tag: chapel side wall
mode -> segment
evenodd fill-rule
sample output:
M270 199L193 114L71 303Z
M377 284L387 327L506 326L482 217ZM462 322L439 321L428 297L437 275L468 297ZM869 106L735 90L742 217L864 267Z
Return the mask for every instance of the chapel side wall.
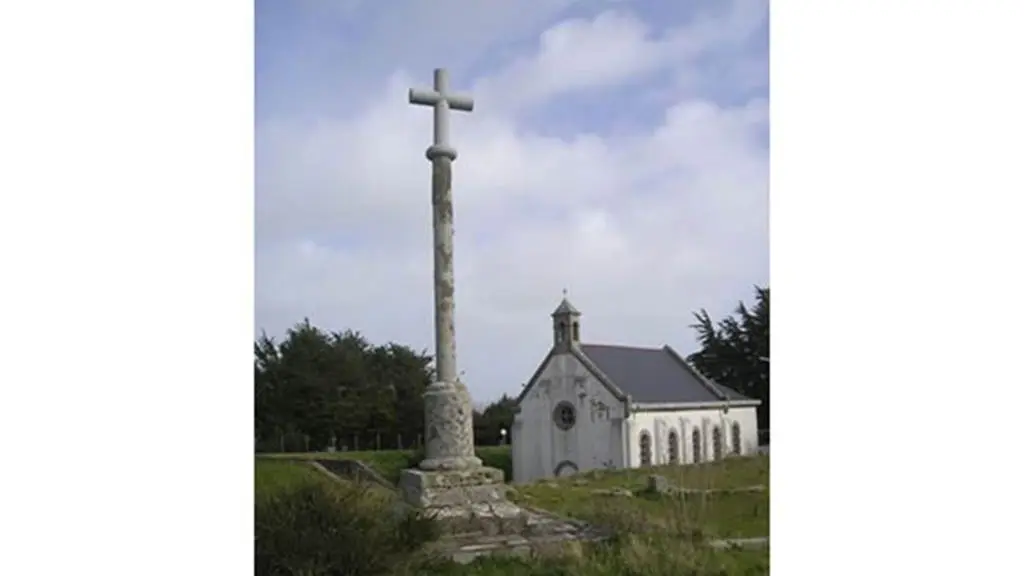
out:
M536 382L521 403L517 421L520 451L515 461L520 462L522 473L513 470L515 482L525 482L555 475L556 467L563 462L568 462L581 472L593 469L614 467L621 458L620 421L624 412L624 406L571 353L552 356L537 378ZM563 401L573 405L576 415L576 422L569 430L563 430L555 425L553 416L556 406Z
M757 447L757 430L756 407L731 407L726 414L725 409L703 409L664 411L636 411L631 415L630 422L632 431L628 453L629 467L636 468L641 466L640 438L643 431L650 433L652 444L652 465L670 464L668 435L670 431L676 431L679 438L679 463L693 463L692 431L696 428L700 435L700 446L703 456L702 461L713 460L712 430L717 424L722 430L723 456L730 453L732 445L731 431L733 422L740 424L741 455L755 454Z

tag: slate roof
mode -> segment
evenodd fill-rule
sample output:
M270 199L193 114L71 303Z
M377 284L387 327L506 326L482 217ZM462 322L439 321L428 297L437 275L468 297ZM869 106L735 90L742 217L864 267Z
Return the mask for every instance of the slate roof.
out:
M631 396L634 402L647 403L721 402L725 399L734 400L751 400L736 391L714 383L702 376L670 347L646 348L609 345L581 344L580 349L622 392Z
M568 298L563 298L559 305L552 314L552 316L563 315L581 315L579 311L566 299Z

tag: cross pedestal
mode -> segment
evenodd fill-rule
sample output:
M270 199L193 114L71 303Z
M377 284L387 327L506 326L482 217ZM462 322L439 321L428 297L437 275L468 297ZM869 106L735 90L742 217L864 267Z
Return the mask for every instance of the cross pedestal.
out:
M479 532L492 535L522 532L525 526L525 517L521 509L508 501L503 470L484 466L474 452L471 399L465 385L457 380L453 383L438 381L428 386L424 395L426 429L425 442L425 458L416 469L405 469L400 474L399 488L406 503L435 517L449 534L460 534Z
M508 486L504 482L503 470L482 466L467 469L430 471L415 469L402 470L399 487L406 503L434 517L448 534L481 533L487 535L510 534L522 534L526 528L527 516L522 509L507 499Z

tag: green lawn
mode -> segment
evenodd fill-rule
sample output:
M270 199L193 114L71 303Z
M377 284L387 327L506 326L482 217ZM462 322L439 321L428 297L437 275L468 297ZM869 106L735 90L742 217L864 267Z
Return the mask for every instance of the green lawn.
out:
M686 466L673 466L611 471L595 471L567 478L553 479L517 486L512 498L523 504L601 525L609 525L631 533L672 533L716 538L768 536L769 532L769 459L766 455ZM397 482L400 471L413 465L415 455L414 451L367 451L358 452L311 453L262 455L257 460L257 493L261 482L261 462L266 468L262 475L272 474L277 484L320 475L314 469L281 460L328 459L357 459L366 463L391 482ZM755 486L766 486L763 492L750 492L666 495L651 494L644 489L651 474L663 475L672 485L689 489L722 490ZM480 447L476 452L489 466L504 467L510 463L509 447ZM617 495L628 490L631 496Z
M255 463L255 498L259 500L304 484L315 483L324 483L330 481L327 477L307 465L285 461L276 461L268 459L257 459Z
M739 458L693 466L681 466L615 471L596 471L568 478L542 481L517 487L516 499L523 504L602 525L614 526L630 533L669 533L718 538L768 536L769 525L768 457ZM723 490L764 485L764 492L750 492L666 495L652 494L646 490L648 477L653 474L664 476L670 484L682 488L709 490Z
M608 543L587 546L569 545L564 555L540 559L485 558L466 566L446 564L416 566L411 574L436 574L493 576L516 575L604 575L621 574L648 575L690 574L699 575L751 575L768 574L769 554L768 548L748 550L716 550L693 544L694 539L769 536L768 456L759 456L691 466L614 471L596 471L571 477L516 486L512 496L520 503L618 529L619 537ZM256 500L304 483L329 483L333 480L300 461L306 459L336 459L353 458L364 461L390 480L397 480L400 470L410 465L415 453L411 451L364 452L262 455L255 460ZM726 492L706 494L656 495L645 491L650 474L663 475L670 484L681 488L721 490L765 485L763 492ZM507 447L478 449L477 453L489 465L510 460ZM398 495L379 488L382 503ZM628 490L633 496L616 495Z
M486 557L464 566L449 565L432 570L417 569L417 574L434 574L448 576L753 576L769 575L769 551L765 549L731 550L717 550L684 546L670 540L650 537L630 539L622 542L590 546L568 546L565 555L542 558Z

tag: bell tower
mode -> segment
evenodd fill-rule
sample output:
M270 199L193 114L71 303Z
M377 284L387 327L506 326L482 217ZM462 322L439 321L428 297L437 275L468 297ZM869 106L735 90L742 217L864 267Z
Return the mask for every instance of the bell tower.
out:
M578 346L580 342L580 319L581 313L568 301L566 291L563 289L563 298L561 302L551 315L553 322L553 341L557 352L568 352L572 346Z

